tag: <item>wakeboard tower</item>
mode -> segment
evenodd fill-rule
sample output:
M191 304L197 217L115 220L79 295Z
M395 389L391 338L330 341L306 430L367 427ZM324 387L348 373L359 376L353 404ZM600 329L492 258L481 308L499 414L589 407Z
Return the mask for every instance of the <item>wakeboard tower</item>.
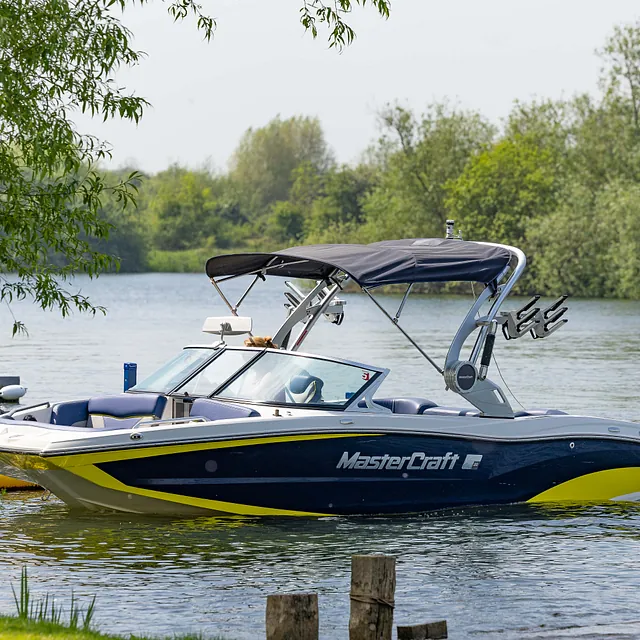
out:
M0 416L0 471L44 486L74 508L149 513L310 516L414 513L456 506L521 502L631 500L640 499L640 435L637 423L568 414L556 409L515 411L500 386L488 377L496 337L545 339L566 324L566 295L544 307L537 296L516 310L502 311L502 306L527 264L524 252L512 246L461 240L448 220L446 238L393 240L364 245L312 245L268 253L239 253L212 257L206 264L206 274L228 308L228 315L207 318L202 331L215 336L214 343L187 347L163 367L122 394L23 407ZM301 352L306 337L320 318L340 326L345 314L345 302L337 296L348 282L357 286L426 359L449 388L472 406L442 406L421 396L379 397L376 392L390 371L383 367ZM483 287L455 335L442 366L401 326L402 311L415 284L452 281L480 283ZM275 348L240 347L227 344L229 335L252 335L253 321L238 311L254 287L270 276L294 279L285 282L286 316L274 335ZM387 312L373 294L378 287L400 284L407 287L394 316ZM223 291L225 280L248 276L248 287L234 304ZM311 280L310 289L302 292L296 280Z

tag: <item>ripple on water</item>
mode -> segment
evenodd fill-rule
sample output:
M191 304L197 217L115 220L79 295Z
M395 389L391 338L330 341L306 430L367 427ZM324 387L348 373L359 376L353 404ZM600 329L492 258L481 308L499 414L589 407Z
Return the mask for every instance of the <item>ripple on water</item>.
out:
M385 553L398 555L397 622L407 623L443 617L449 619L453 637L486 636L499 632L502 638L530 637L551 627L561 636L592 628L603 635L612 621L629 626L637 617L638 573L631 559L640 554L640 510L629 506L517 506L467 509L409 518L327 518L315 520L192 519L76 514L54 499L43 503L38 494L24 493L2 499L0 562L4 573L16 584L22 564L28 565L35 593L50 592L67 602L72 589L80 598L98 594L97 624L116 633L224 632L240 640L262 634L265 595L277 591L317 590L320 596L323 639L347 633L350 554L357 553ZM8 582L0 586L0 610L11 610L13 603Z

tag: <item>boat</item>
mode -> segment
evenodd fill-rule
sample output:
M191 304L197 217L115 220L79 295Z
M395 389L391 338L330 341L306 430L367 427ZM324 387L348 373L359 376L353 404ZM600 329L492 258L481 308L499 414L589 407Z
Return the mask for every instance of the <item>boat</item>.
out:
M26 394L27 388L21 385L19 376L0 376L0 414L4 413L15 407L11 406ZM31 483L22 481L11 477L0 475L0 491L24 489L37 488Z
M392 240L363 245L310 245L272 252L217 255L207 261L206 274L229 311L205 320L206 344L188 346L153 374L120 394L17 408L0 417L0 472L43 486L73 508L152 514L212 514L218 516L329 516L414 514L447 508L515 503L633 501L640 499L640 426L632 422L570 414L557 409L514 410L502 388L489 378L496 339L547 339L567 323L565 295L545 307L537 296L515 310L501 310L526 266L526 255L517 247L462 239L449 220L445 238ZM379 309L391 331L400 331L452 393L466 401L467 406L443 406L420 396L379 397L380 384L391 374L387 367L302 352L304 341L319 320L341 325L346 309L339 295L346 285L358 287ZM473 282L482 286L440 364L402 326L402 310L415 285L436 282ZM267 278L284 278L286 314L269 343L252 337L253 319L238 313L245 298ZM401 284L403 293L394 316L379 303L376 288ZM225 293L227 280L242 277L249 283L235 303ZM229 345L230 336L247 336L248 346ZM300 280L311 281L309 289L300 290Z

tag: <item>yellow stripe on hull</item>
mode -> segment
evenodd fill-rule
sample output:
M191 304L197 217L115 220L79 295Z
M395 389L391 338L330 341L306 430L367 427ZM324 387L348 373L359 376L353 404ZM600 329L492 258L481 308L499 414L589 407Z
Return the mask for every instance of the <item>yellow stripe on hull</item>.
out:
M576 502L601 502L615 499L619 500L640 501L640 467L635 467L605 470L588 474L567 481L549 489L535 496L527 501L533 503L569 501Z
M370 437L382 435L378 434L355 433L345 434L314 434L252 438L177 445L164 445L134 448L127 450L58 456L47 457L46 460L54 464L58 467L70 470L73 467L117 461L137 459L190 452L268 444L316 440L345 438L365 436Z
M177 445L153 446L122 451L101 452L61 456L42 457L28 454L2 454L10 463L20 468L41 471L61 469L80 477L99 487L127 495L135 495L230 515L257 516L325 516L330 514L282 509L235 503L199 498L130 486L121 482L96 466L101 463L125 460L131 460L198 451L289 442L357 437L365 436L372 437L380 434L346 433L314 434L268 437Z
M35 488L38 486L34 484L13 478L0 475L0 489L12 489L31 488Z

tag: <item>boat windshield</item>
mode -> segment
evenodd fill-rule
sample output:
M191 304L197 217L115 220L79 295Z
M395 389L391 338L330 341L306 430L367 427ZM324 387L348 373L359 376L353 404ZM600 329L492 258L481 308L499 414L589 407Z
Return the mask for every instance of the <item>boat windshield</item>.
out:
M358 365L294 354L290 352L266 351L238 376L216 393L216 397L253 402L311 406L333 406L340 408L347 404L353 396L358 394L378 376L379 372Z
M227 349L223 351L211 362L199 371L184 384L175 391L179 394L190 396L208 396L249 362L260 355L261 351L256 349Z
M146 391L160 393L168 393L184 380L189 377L208 360L213 357L215 351L210 348L185 348L183 351L152 374L131 388L132 391Z

